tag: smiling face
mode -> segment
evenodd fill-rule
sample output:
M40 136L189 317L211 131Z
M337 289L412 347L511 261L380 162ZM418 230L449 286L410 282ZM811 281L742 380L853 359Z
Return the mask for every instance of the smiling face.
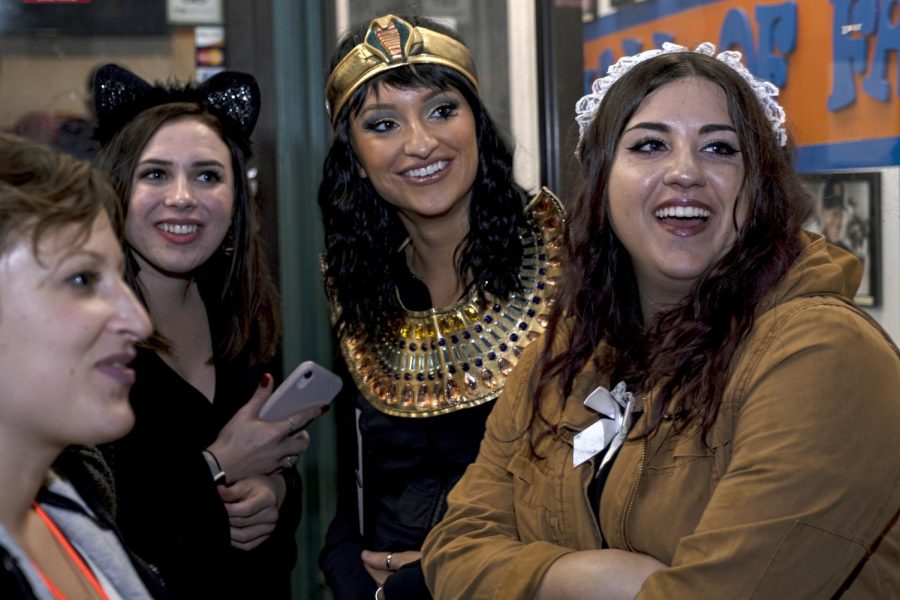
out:
M369 178L377 193L397 210L407 228L438 219L463 220L467 223L468 207L478 167L478 150L475 120L471 108L460 92L454 89L438 90L425 87L403 88L380 86L370 90L357 115L353 116L350 129L352 144L360 165L360 175Z
M123 262L121 247L104 212L94 220L90 237L80 246L72 245L79 230L72 224L48 231L40 241L38 258L34 255L31 234L24 234L10 243L0 260L0 373L6 378L0 403L0 435L59 450L70 444L96 444L113 440L130 431L134 418L127 396L136 374L127 366L134 356L134 344L152 331L148 316L122 278Z
M686 296L699 276L731 247L736 239L735 210L744 180L744 171L737 134L728 112L725 94L721 87L705 78L687 77L664 85L647 96L629 120L617 145L608 187L609 213L613 230L631 256L646 318L658 308L676 303ZM738 227L745 221L746 203L742 202L736 213Z
M160 127L144 148L133 174L125 231L126 239L134 250L142 269L142 277L148 268L169 277L189 277L210 258L223 241L230 226L234 204L234 176L229 149L215 131L197 120L186 118L170 122Z

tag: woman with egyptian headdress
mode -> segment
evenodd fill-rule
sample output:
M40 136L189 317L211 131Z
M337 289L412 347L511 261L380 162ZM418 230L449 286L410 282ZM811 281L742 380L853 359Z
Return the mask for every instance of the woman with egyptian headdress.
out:
M387 15L365 24L342 41L333 56L325 93L335 136L325 162L319 200L325 227L324 273L339 344L348 372L350 394L337 402L340 444L339 505L319 560L336 598L427 598L418 552L426 534L444 515L447 494L476 455L488 413L523 349L540 335L559 265L562 213L558 201L546 189L531 197L513 180L513 155L482 103L473 56L455 34L431 21Z

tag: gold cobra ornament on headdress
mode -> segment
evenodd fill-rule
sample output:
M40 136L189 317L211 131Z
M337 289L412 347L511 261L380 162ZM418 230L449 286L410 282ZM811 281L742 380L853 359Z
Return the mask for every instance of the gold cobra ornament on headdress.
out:
M333 124L349 97L365 82L386 71L403 66L419 64L434 64L448 67L457 71L470 81L477 91L478 87L476 68L468 48L460 42L448 36L421 26L414 26L408 22L393 15L387 15L371 21L363 42L354 47L335 67L325 84L326 105Z

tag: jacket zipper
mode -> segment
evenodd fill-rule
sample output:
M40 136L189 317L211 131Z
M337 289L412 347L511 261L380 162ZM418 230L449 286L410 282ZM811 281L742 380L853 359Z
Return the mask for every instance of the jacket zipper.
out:
M445 512L444 508L446 504L447 497L449 490L449 486L447 482L442 482L432 513L429 524L429 531L435 527L442 519Z
M631 490L623 521L622 532L623 540L628 551L635 551L628 538L629 522L630 516L635 503L637 494L644 468L644 463L647 450L647 437L642 439L641 451L638 472ZM644 415L649 415L647 397L645 394L642 400Z

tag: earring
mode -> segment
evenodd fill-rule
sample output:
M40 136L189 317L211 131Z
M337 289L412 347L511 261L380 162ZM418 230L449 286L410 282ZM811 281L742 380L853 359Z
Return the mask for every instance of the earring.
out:
M222 244L222 249L225 256L229 257L233 255L235 250L234 233L230 227Z

